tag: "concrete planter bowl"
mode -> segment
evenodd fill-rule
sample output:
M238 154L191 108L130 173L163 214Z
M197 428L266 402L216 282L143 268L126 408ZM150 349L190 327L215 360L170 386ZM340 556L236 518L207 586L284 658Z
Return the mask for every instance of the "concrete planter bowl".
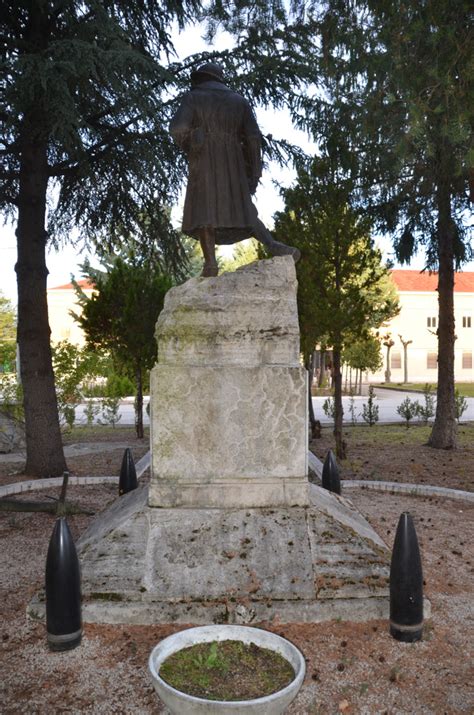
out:
M162 641L152 650L149 660L149 668L155 689L161 699L174 715L205 715L231 713L235 715L278 715L283 713L296 696L302 684L305 674L305 663L303 655L294 645L284 638L262 629L242 626L212 625L188 629L172 635ZM170 656L180 650L201 643L227 640L239 640L246 644L253 643L258 646L275 651L285 658L292 666L295 672L295 677L291 683L283 689L267 696L256 699L240 701L223 701L209 700L192 696L177 690L165 682L159 675L160 666Z

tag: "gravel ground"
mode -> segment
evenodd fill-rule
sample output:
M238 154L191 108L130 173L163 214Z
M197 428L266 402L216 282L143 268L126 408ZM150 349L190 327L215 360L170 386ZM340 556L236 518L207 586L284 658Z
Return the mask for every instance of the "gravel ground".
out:
M425 623L424 640L415 644L401 644L390 637L385 620L366 623L334 622L319 624L262 624L291 640L302 649L307 661L307 676L301 692L288 711L289 715L331 715L335 713L388 714L474 713L472 654L474 614L472 599L474 578L474 505L451 500L374 493L352 489L349 496L390 546L401 511L410 511L414 517L422 554L426 595L432 602L432 618ZM2 553L0 592L2 675L0 687L0 712L7 713L166 713L153 690L147 671L147 661L150 650L160 639L184 626L166 625L147 627L132 626L86 625L81 646L72 652L60 654L48 652L44 626L25 619L25 607L32 595L42 587L47 546L54 522L50 515L30 513L2 513L0 517L0 546ZM67 499L98 512L116 498L116 486L99 485L91 487L71 487ZM81 515L69 519L74 538L84 530L92 517ZM83 456L81 471L85 474L95 456ZM45 498L45 492L29 493L26 498ZM408 460L406 445L399 448Z

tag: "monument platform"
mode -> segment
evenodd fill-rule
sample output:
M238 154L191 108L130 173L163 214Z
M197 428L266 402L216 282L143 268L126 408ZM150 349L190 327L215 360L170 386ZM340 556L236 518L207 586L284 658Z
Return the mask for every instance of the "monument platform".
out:
M83 617L85 622L146 624L161 623L254 623L273 620L283 622L315 622L337 619L357 621L388 617L388 552L382 540L349 501L308 483L311 507L224 509L155 508L148 506L148 489L146 485L120 498L96 519L77 543L82 573ZM29 615L39 619L44 611L44 603L37 601L30 604Z

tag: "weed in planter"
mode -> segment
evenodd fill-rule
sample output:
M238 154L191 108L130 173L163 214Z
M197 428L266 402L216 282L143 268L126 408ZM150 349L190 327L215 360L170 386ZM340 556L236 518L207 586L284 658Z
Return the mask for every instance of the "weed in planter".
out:
M172 655L162 664L159 674L168 684L184 693L209 700L233 701L238 700L249 700L269 695L287 686L296 676L290 663L280 655L272 650L260 647L252 643L246 644L240 641L227 640L222 642L202 643L183 649Z

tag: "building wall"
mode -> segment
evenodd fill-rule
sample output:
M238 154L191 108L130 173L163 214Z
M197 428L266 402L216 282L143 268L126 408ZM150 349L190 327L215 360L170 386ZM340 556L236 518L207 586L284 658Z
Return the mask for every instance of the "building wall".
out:
M438 344L436 332L438 324L438 294L434 291L427 292L415 291L410 292L398 291L401 308L399 315L392 319L380 332L384 335L389 333L395 344L391 349L391 383L402 383L404 378L404 350L399 335L406 341L412 341L407 350L408 382L437 382L437 360ZM474 293L462 292L454 292L455 330L457 337L455 345L455 380L461 382L474 381ZM383 346L384 367L379 371L368 376L370 381L385 382L386 358L386 347Z
M47 294L49 320L51 331L51 342L55 343L66 340L81 347L86 343L84 334L82 330L71 315L71 311L80 314L81 308L77 301L77 297L73 286L67 285L48 289ZM92 295L93 289L84 285L80 285L88 297Z

